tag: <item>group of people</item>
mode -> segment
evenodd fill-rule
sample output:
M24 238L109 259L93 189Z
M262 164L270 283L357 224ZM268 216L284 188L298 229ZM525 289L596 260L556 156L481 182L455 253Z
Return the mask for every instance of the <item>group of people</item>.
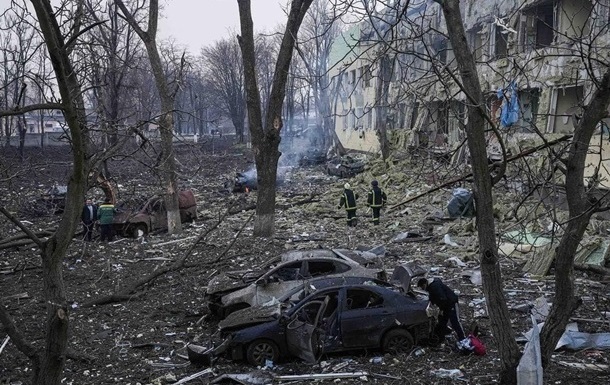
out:
M371 183L371 189L368 193L367 200L367 206L371 208L372 212L372 221L374 225L379 225L380 221L381 209L385 206L387 199L385 192L380 188L377 180L373 180ZM357 220L356 215L358 194L353 191L349 183L345 183L343 192L339 202L339 210L344 206L347 214L347 225L353 227L357 225Z
M98 207L98 206L93 203L92 199L86 199L86 201L81 214L81 222L83 226L84 240L91 242L93 237L93 233L96 221L100 226L100 237L101 241L113 241L113 232L112 228L113 224L115 208L110 199L105 199L104 203Z

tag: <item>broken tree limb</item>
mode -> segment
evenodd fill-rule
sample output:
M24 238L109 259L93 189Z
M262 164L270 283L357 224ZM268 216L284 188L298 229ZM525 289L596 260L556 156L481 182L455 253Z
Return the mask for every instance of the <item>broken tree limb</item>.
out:
M610 269L601 266L586 264L575 264L574 267L575 270L590 272L596 273L602 275L606 275L610 276Z
M212 372L212 368L208 368L204 370L191 375L180 380L174 383L174 385L178 385L183 384L197 378L207 374L211 374Z
M389 207L387 211L392 211L401 206L437 191L441 189L462 181L472 176L472 173L468 173L452 179L413 197ZM541 150L552 146L572 138L572 135L565 135L555 140L550 141L524 151L516 155L510 157L505 160L505 164L519 159ZM497 166L493 164L488 168L492 169Z
M237 240L245 228L248 223L249 223L256 213L254 211L243 224L241 228L239 229L238 233L234 236L232 241L230 243L220 255L213 262L214 264L220 262L220 261L225 254L230 250Z
M360 378L358 377L369 376L369 373L364 371L359 372L341 373L327 373L315 374L293 375L281 375L273 377L275 380L284 381L312 380L333 379Z
M121 292L109 295L84 303L81 307L88 307L108 304L137 298L144 294L142 293L136 294L138 290L155 279L170 272L178 270L186 266L186 262L188 258L192 253L196 245L220 225L229 212L228 208L224 214L219 217L219 219L215 224L205 231L201 233L185 253L180 258L170 265L164 266L154 271L149 275L138 280L133 283Z
M10 339L10 336L6 336L6 337L3 342L1 346L0 347L0 354L1 354L5 347L8 343Z
M4 244L9 243L15 241L26 239L31 240L27 234L19 234L14 236L1 239L0 240L0 246L1 248ZM39 238L46 237L52 235L53 231L54 230L42 230L44 231L37 232L35 233L37 237L41 237Z
M17 328L1 300L0 301L0 324L4 325L4 330L11 339L18 350L25 354L32 362L35 369L39 367L41 359L37 349L27 341L25 339L22 333Z
M33 232L22 223L2 206L0 206L0 212L3 214L12 222L18 227L38 246L42 248L44 242Z

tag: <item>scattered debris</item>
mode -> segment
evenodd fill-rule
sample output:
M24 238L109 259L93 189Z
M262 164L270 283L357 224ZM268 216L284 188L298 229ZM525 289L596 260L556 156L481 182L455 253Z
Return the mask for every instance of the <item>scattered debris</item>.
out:
M464 373L461 370L457 369L445 369L441 368L439 369L431 370L430 373L435 376L441 378L458 379L464 377Z

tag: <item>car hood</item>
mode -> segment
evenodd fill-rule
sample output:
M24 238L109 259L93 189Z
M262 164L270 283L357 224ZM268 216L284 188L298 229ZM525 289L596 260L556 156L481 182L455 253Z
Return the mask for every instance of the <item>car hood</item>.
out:
M277 318L281 312L281 304L276 302L267 306L256 306L236 311L228 315L224 320L220 321L218 325L220 330L223 331L235 330L263 323L277 319Z
M223 292L228 292L238 290L249 285L251 283L264 274L264 271L246 270L239 271L234 271L222 273L216 276L209 281L206 292L207 294L211 294Z

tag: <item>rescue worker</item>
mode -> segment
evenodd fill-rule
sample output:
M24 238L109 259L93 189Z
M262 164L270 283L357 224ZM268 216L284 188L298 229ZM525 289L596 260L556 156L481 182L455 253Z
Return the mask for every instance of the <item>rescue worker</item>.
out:
M114 206L109 198L106 198L103 204L98 207L97 214L100 226L100 238L102 242L107 241L111 242L113 239L113 233L112 229L115 210Z
M373 223L375 225L379 225L381 208L385 206L387 199L386 194L379 188L377 179L371 182L372 189L368 192L367 202L368 206L372 209Z
M443 337L451 332L447 325L449 321L453 330L457 334L458 342L458 346L465 338L465 334L459 319L458 295L449 287L443 283L440 279L434 278L421 278L417 284L418 287L428 292L430 302L438 307L440 311L437 327L435 332L439 337Z
M351 227L355 227L357 223L356 212L357 208L356 203L357 198L358 200L358 195L353 192L349 183L345 183L343 193L340 199L338 208L341 209L344 205L347 215L347 225Z

